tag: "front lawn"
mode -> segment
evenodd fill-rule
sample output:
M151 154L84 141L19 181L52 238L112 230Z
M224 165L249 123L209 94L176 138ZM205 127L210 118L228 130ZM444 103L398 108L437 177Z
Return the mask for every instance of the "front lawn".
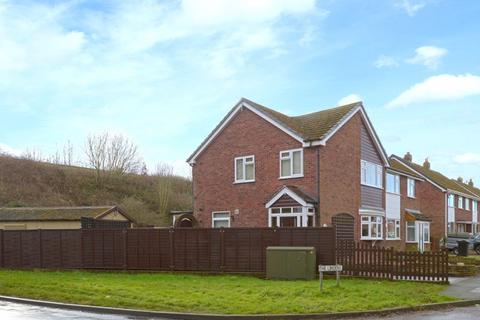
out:
M280 281L266 280L245 276L223 275L208 276L204 275L160 273L119 273L72 271L57 272L53 271L20 271L0 270L0 294L4 295L91 305L167 311L240 314L285 313L316 313L379 309L451 301L455 299L439 295L446 285L396 281L386 281L355 279L342 279L340 289L334 286L335 280L326 280L324 284L324 292L320 294L318 281Z

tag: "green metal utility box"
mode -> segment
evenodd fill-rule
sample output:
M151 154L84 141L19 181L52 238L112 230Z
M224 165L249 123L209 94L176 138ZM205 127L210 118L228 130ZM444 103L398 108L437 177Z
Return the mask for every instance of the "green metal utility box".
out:
M297 279L315 279L316 275L316 252L314 247L267 247L266 251L266 277L269 279L286 279L290 280Z

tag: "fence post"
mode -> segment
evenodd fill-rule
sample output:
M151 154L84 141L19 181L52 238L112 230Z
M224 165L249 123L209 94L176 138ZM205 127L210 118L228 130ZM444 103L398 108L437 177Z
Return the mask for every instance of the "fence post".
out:
M225 255L224 234L224 230L222 227L219 232L220 232L220 268L221 272L223 272L225 268Z
M123 256L124 260L123 267L125 269L127 269L128 263L128 238L127 240L128 234L128 229L125 229L122 231L123 235L123 242L124 252Z
M40 268L43 268L43 244L42 229L38 229L37 231L39 235L39 246L40 264Z
M174 251L174 229L172 226L169 230L169 237L170 255L170 269L172 272L175 268Z

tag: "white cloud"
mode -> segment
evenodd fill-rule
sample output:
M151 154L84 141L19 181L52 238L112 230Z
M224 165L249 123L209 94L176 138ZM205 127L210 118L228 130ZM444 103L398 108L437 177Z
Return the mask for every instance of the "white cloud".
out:
M350 94L342 98L338 101L337 105L343 105L350 104L356 102L362 101L362 97L356 94Z
M425 66L431 69L436 69L440 63L441 58L446 55L448 51L446 49L433 46L423 46L415 49L415 56L411 58L406 60L407 63L414 64L420 64Z
M395 5L395 6L400 8L404 10L411 17L412 17L420 10L426 6L426 2L421 2L409 0L396 0Z
M21 155L22 152L21 151L6 144L0 142L0 154L5 153L9 155L17 156Z
M458 155L454 157L454 162L458 163L459 164L475 164L480 163L480 153L474 153L468 152L470 153L466 153Z
M480 95L480 76L470 75L472 74L456 75L444 74L430 77L421 82L414 85L403 92L387 104L386 107L389 108L403 107L411 104L445 100L453 100L475 95Z
M398 62L396 58L388 56L382 55L381 55L374 61L374 65L376 68L391 67L398 66Z

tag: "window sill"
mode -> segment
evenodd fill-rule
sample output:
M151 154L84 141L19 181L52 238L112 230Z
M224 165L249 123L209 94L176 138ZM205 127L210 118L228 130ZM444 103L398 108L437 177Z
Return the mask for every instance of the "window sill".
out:
M386 191L387 194L395 195L400 196L402 195L399 193Z
M290 176L280 177L277 179L281 180L286 179L303 178L304 177L303 173L302 175L296 175Z
M246 180L244 181L234 181L233 184L239 184L252 183L256 181L254 180Z
M416 199L416 197L414 196L407 196L407 198L412 199Z
M383 190L383 187L379 186L381 187L377 186L364 183L361 183L362 186L364 186L378 189Z
M361 237L360 240L383 240L383 238L377 238L365 237Z
M386 238L387 241L397 241L401 240L401 238Z

